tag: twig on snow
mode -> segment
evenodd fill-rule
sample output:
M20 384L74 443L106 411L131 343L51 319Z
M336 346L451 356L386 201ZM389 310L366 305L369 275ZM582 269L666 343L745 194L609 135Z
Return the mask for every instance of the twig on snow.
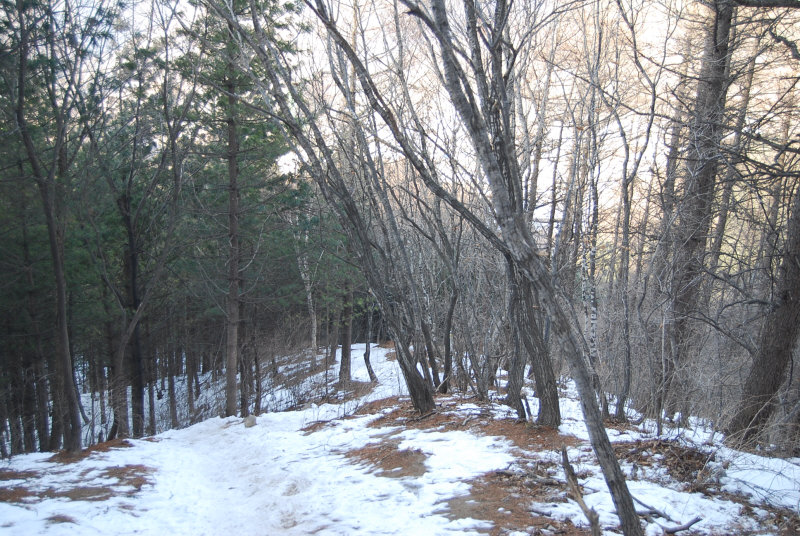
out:
M584 501L575 472L569 461L566 448L563 444L561 449L562 457L562 465L564 469L568 485L575 500L580 507L590 524L593 536L601 536L601 530L599 524L599 517L597 513L593 508L589 508Z
M693 525L700 521L701 521L701 517L697 516L690 521L680 526L667 528L662 526L666 534L674 534L681 531L689 529Z
M676 522L670 516L663 512L647 504L635 497L633 497L634 501L638 503L648 510L647 511L646 514L654 514L666 520L672 522Z

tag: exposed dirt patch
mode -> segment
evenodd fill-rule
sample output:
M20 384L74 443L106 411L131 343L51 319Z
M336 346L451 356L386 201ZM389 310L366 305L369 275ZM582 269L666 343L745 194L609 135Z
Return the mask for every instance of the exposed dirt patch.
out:
M399 406L404 399L398 396L394 396L370 402L360 407L355 413L357 415L370 415L379 413L389 408L393 408Z
M61 524L65 523L78 524L75 519L66 515L59 514L48 517L47 520L48 524Z
M531 501L544 502L553 502L556 489L550 489L546 486L534 485L524 473L517 474L506 471L498 471L481 476L471 482L472 486L469 494L451 499L444 503L442 513L451 519L471 518L489 521L494 525L490 528L478 531L493 536L499 536L511 531L524 531L529 534L542 534L541 530L548 530L550 534L557 534L570 536L590 534L589 531L575 527L571 522L558 522L531 512L527 506Z
M334 426L337 424L336 421L314 421L308 424L300 430L306 435L316 432L328 426Z
M31 485L0 488L0 502L13 503L29 503L45 499L64 498L73 501L104 501L116 496L133 496L145 485L150 483L149 475L153 472L152 468L142 465L128 465L108 468L91 477L91 471L84 471L79 478L92 478L115 479L115 483L104 485L77 485L55 489L50 487L43 489L33 489ZM34 480L40 476L33 472L27 479Z
M155 471L147 466L139 464L130 464L130 465L108 468L102 472L102 477L107 478L116 478L118 481L118 486L128 486L134 488L135 491L139 491L143 486L150 483L149 476Z
M530 423L519 422L512 419L492 420L481 426L481 430L485 435L503 436L510 440L516 446L521 449L534 452L560 450L561 446L575 447L583 442L574 436L560 434L557 429L537 426Z
M339 402L344 402L359 398L369 393L376 385L370 382L349 381L345 385L337 384L340 393L344 396L337 400Z
M446 413L438 409L426 415L421 415L408 403L399 402L395 408L371 422L369 426L376 428L387 426L400 426L417 429L428 429L444 427L446 429L463 429L463 426L459 426L459 416ZM393 404L387 404L386 407L391 407Z
M40 498L65 498L74 501L104 501L114 496L114 490L106 486L79 486L71 488L55 490L51 488L40 494Z
M379 469L377 476L396 478L409 477L418 477L424 475L427 470L424 463L427 457L420 449L398 449L399 441L395 440L385 440L379 443L372 443L358 449L347 452L347 456L369 464Z
M400 405L399 400L395 397L374 402L361 409L359 413L369 414L393 408L370 423L371 427L399 426L408 428L423 429L463 430L468 429L474 432L494 436L501 436L507 438L518 448L529 451L559 450L563 444L573 448L583 442L573 436L560 434L557 429L542 427L510 419L495 419L488 409L484 412L457 413L458 402L454 400L446 400L441 403L439 408L430 414L420 416L409 404Z
M21 480L25 480L30 478L34 478L38 476L38 474L32 471L14 471L6 469L0 469L0 481Z
M23 503L30 497L34 496L36 495L25 486L15 486L8 488L0 488L0 502L11 503Z
M116 439L96 444L76 453L71 453L67 451L61 451L50 457L47 461L51 462L67 464L76 462L88 458L93 452L107 452L112 449L123 448L128 448L133 446L126 439Z

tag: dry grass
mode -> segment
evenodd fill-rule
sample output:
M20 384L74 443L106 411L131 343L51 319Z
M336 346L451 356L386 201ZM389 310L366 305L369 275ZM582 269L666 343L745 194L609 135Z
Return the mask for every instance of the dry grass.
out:
M15 486L8 488L0 488L0 502L9 503L24 503L31 497L37 496L25 486Z
M420 449L398 449L399 441L395 440L385 440L379 443L372 443L358 449L347 451L346 456L368 464L378 469L377 476L396 478L422 476L427 470L425 466L426 455Z
M521 458L511 470L488 473L470 481L470 493L442 502L440 513L453 520L471 518L491 522L492 528L481 532L498 536L511 531L524 531L530 534L561 534L570 536L588 534L588 530L575 527L571 522L561 522L533 513L528 506L533 502L564 502L565 484L552 478L551 473L556 469L544 463L529 463ZM563 444L574 446L580 443L575 437L560 435L556 429L533 426L510 419L494 419L488 405L484 411L466 413L458 411L459 402L453 398L443 397L439 399L439 409L421 417L413 408L407 398L393 397L372 402L359 410L359 414L383 414L369 424L373 428L392 427L445 430L469 430L474 433L504 437L520 449L527 451L558 450ZM390 432L381 441L347 452L347 456L374 467L376 475L386 477L418 477L424 474L426 455L418 450L398 449L399 443Z
M522 475L515 475L502 471L485 474L472 481L470 493L447 501L441 513L451 519L459 519L470 518L488 521L492 523L491 529L477 531L494 536L499 536L511 531L524 531L529 534L544 534L543 529L548 530L547 534L556 534L570 536L591 534L587 529L576 528L570 521L562 522L538 515L529 510L528 505L531 501L544 502L554 502L553 494L555 490L550 490L543 486L531 486Z
M100 472L99 478L117 480L112 484L99 486L85 485L78 485L68 486L56 489L50 487L43 489L36 489L31 485L22 485L4 488L0 488L0 502L25 504L46 499L67 499L71 501L104 501L117 496L133 496L145 485L150 484L149 476L153 473L153 469L147 466L135 464L108 468ZM26 472L26 479L31 481L40 478L40 474L33 472ZM91 471L87 470L80 474L79 478L89 478Z
M32 471L14 471L6 469L0 469L0 481L21 480L25 480L36 477L39 475Z
M77 524L77 521L73 518L69 516L60 514L50 516L46 519L49 524L61 524L66 523Z
M72 453L67 451L61 451L50 457L47 461L56 463L69 464L88 458L93 452L107 452L113 449L133 447L131 443L124 439L117 438L112 440L93 445L76 453Z

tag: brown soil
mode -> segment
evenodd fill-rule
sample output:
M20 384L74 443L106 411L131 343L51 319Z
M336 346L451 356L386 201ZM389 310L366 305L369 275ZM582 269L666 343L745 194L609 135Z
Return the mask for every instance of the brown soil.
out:
M396 478L421 476L426 473L425 461L427 457L420 449L410 449L398 450L399 440L384 440L379 443L371 443L361 448L346 452L347 456L376 467L379 471L374 474L378 476Z
M41 490L33 490L28 486L23 485L6 488L0 488L0 502L13 503L28 503L33 498L40 500L58 498L64 498L74 501L103 501L115 496L131 496L138 492L145 485L150 483L149 476L154 470L144 465L127 465L108 468L100 473L99 477L116 479L116 483L103 486L85 486L77 485L70 487L56 489L48 488ZM36 473L30 472L26 479L32 480L40 476ZM87 477L90 471L85 471L80 477Z
M555 489L549 489L545 486L531 485L523 475L516 475L502 470L482 476L474 480L469 494L451 499L443 504L442 514L451 519L471 518L489 521L493 524L491 529L478 530L483 533L498 536L505 534L509 531L524 531L531 535L543 534L542 529L548 529L549 533L570 536L591 534L588 530L577 528L570 522L560 522L532 513L527 506L533 501L542 502L564 501L553 497Z
M481 434L506 437L518 448L531 451L558 450L564 445L572 447L576 446L582 442L573 436L559 434L557 429L542 427L512 419L494 419L488 409L483 413L466 415L456 413L458 402L451 399L443 400L438 409L429 414L421 416L407 403L400 406L397 397L371 402L357 413L370 414L390 408L395 408L369 423L371 427L399 426L418 429L426 429L441 428L446 431L467 429Z
M369 382L350 381L344 387L337 383L337 388L344 393L343 398L330 402L344 402L359 398L369 393L373 388L375 384Z
M67 451L60 451L49 458L47 461L66 464L76 462L84 459L88 457L94 452L107 452L112 449L119 448L127 448L133 446L126 439L116 439L96 444L91 446L76 453L72 453Z
M473 518L492 522L492 528L479 532L494 535L523 530L530 534L539 534L546 529L552 534L575 535L590 534L587 530L577 528L570 522L559 522L532 512L528 506L533 502L564 502L565 484L553 478L554 464L535 462L522 458L509 470L489 473L471 481L470 493L442 503L441 513L451 519ZM561 445L576 446L582 443L576 437L560 435L557 429L539 427L509 419L494 419L488 406L482 411L458 412L459 401L448 397L441 397L436 411L420 416L406 399L394 397L373 402L363 407L358 413L365 414L385 413L371 423L372 428L395 427L425 429L460 430L467 429L474 433L504 437L520 449L533 452L560 449ZM421 476L425 471L425 453L413 450L397 450L399 442L390 438L395 433L388 433L381 441L347 453L351 457L375 467L378 475L388 477Z
M47 522L50 524L59 524L66 523L77 524L77 521L73 518L69 516L58 514L59 515L54 515L47 518Z
M481 426L481 430L485 435L503 436L507 438L517 447L523 450L537 452L551 450L560 450L561 446L575 447L583 442L573 436L560 434L557 429L537 426L530 423L521 422L511 419L502 420L494 420Z
M36 495L24 486L15 486L10 488L0 488L0 502L9 503L21 503L26 501L30 497L34 496Z
M302 433L303 431L305 436L316 432L330 425L335 425L337 421L313 421L301 429Z
M396 396L386 398L370 402L364 405L357 410L354 414L361 415L370 415L378 413L386 409L396 407L400 405L403 398Z
M32 471L14 471L6 469L0 469L0 481L19 480L24 480L38 476L38 474Z

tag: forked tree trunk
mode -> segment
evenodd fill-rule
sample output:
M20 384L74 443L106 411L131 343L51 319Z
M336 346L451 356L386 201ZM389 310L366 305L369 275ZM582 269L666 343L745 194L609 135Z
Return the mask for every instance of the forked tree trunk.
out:
M512 259L507 259L509 278L511 286L510 309L515 335L521 344L518 352L512 357L509 372L508 397L507 403L516 410L520 419L526 419L526 413L520 394L524 381L524 368L527 362L531 362L539 404L539 413L536 419L537 424L556 428L561 422L557 385L548 352L543 340L541 329L536 317L531 314L536 308L530 283L514 265Z

